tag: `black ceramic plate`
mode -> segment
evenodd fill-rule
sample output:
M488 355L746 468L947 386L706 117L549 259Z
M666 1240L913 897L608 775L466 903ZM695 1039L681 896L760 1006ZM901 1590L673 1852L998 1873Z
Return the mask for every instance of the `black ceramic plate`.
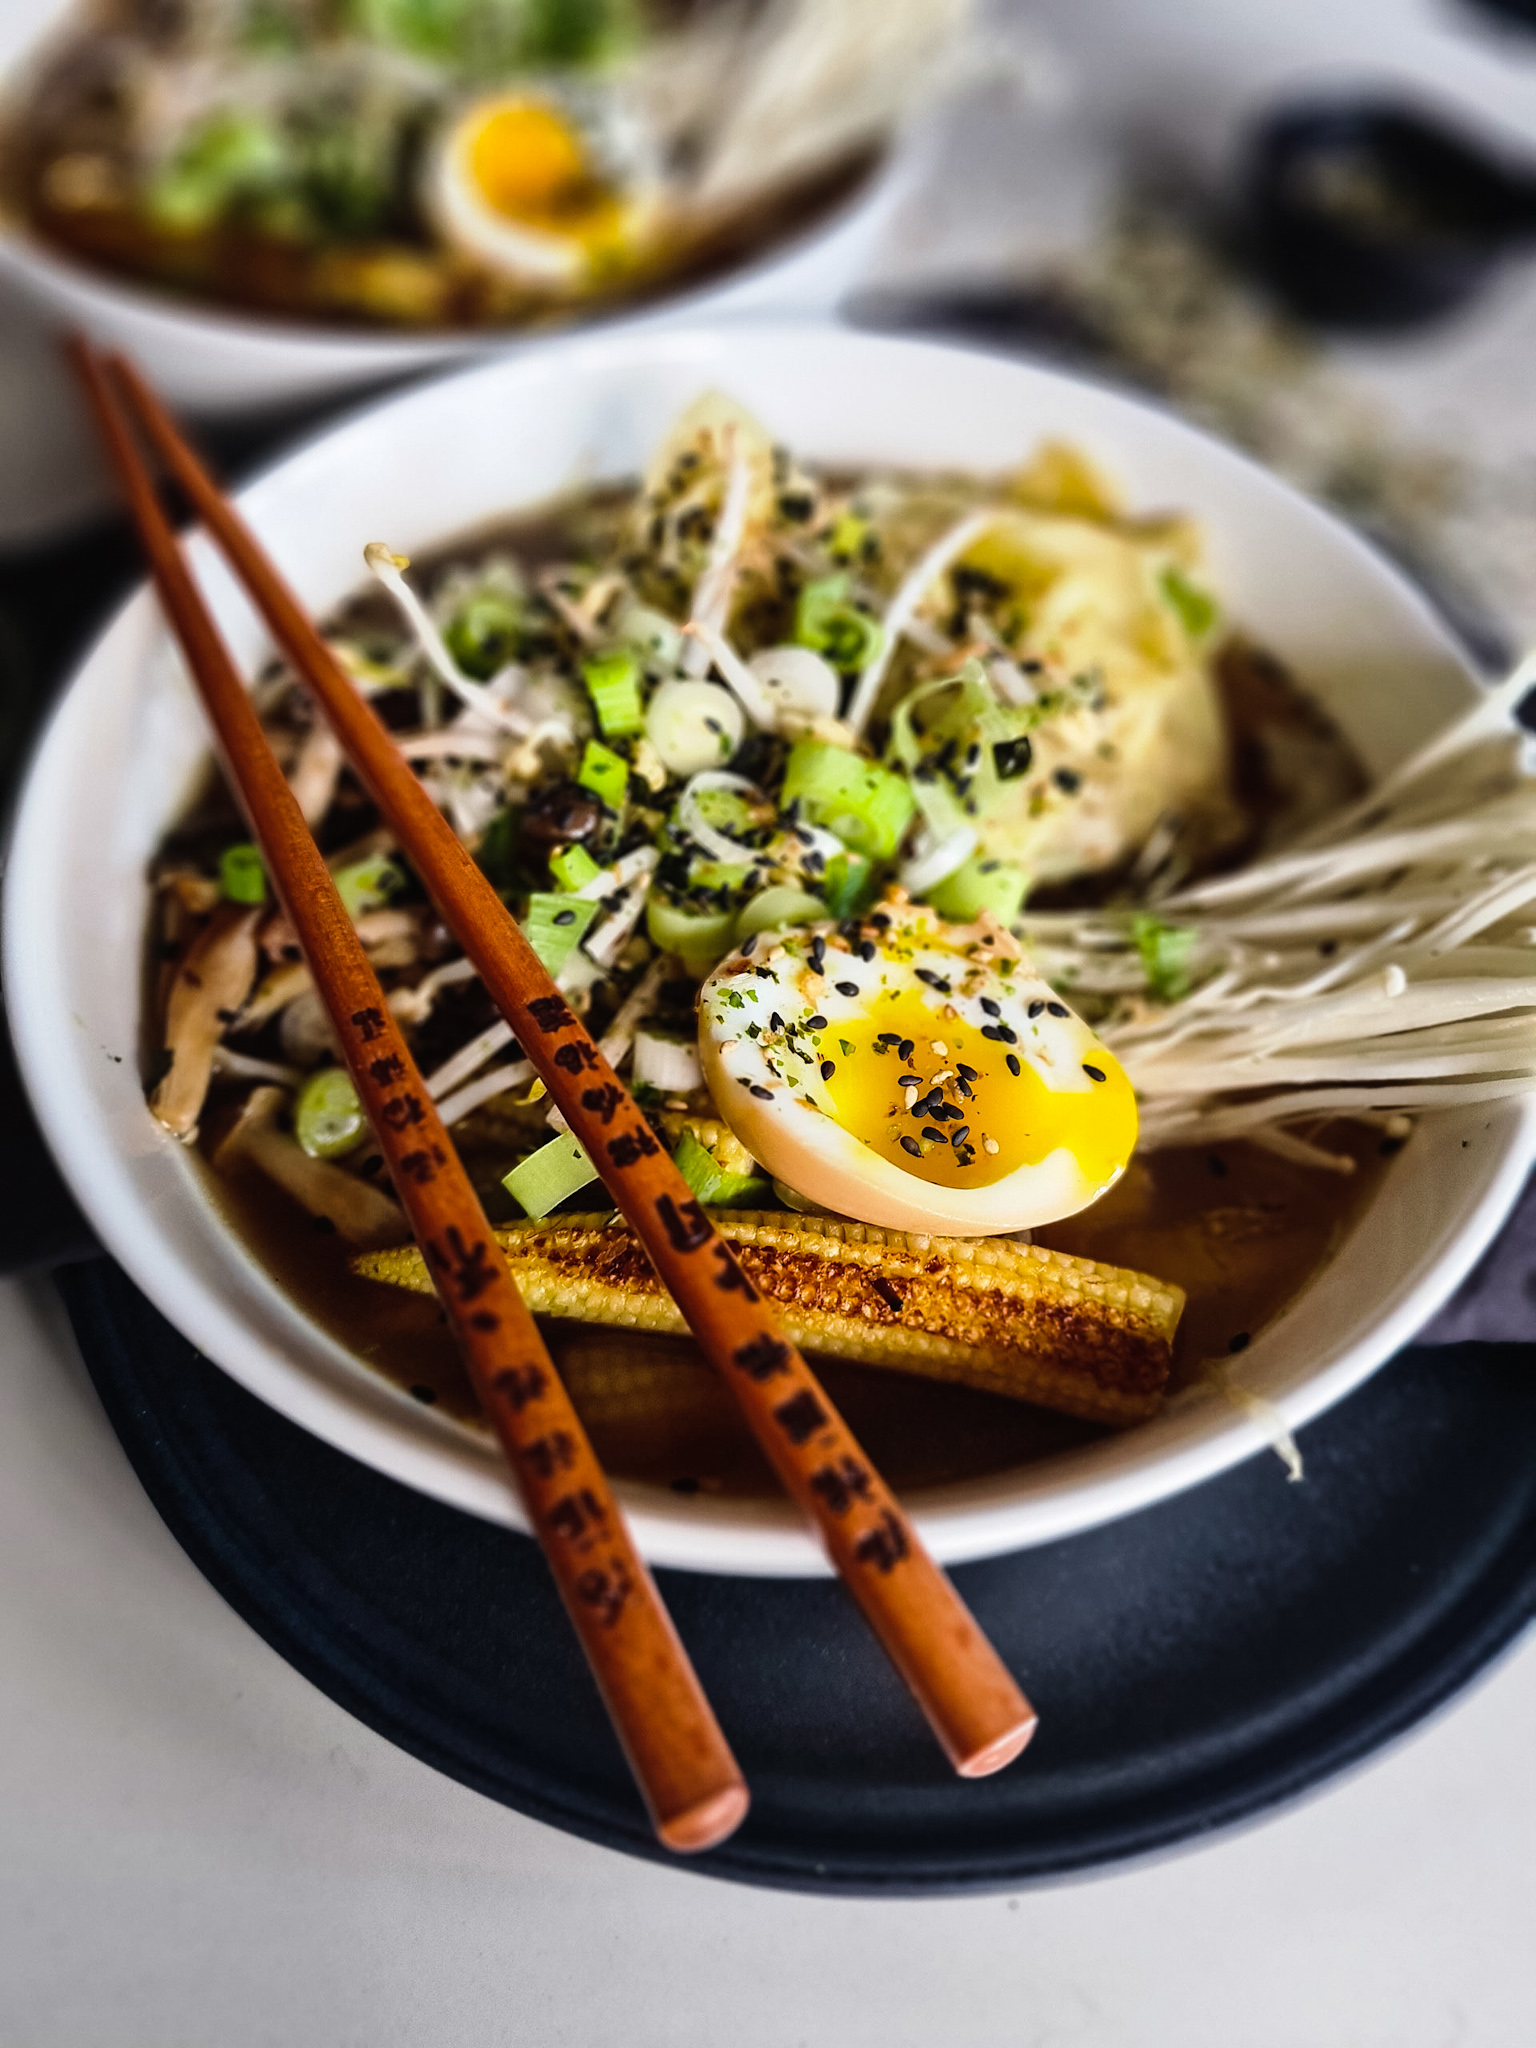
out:
M753 1789L753 1813L735 1837L693 1867L747 1882L858 1895L1006 1889L1142 1854L1239 1821L1313 1786L1401 1732L1463 1685L1536 1610L1536 1346L1468 1346L1408 1352L1303 1435L1307 1480L1292 1486L1269 1453L1178 1499L1080 1538L957 1570L962 1592L1041 1710L1042 1729L1024 1758L996 1778L968 1784L950 1774L911 1703L837 1583L659 1574L664 1593ZM595 1842L661 1859L534 1544L421 1497L304 1435L199 1356L105 1259L62 1271L65 1302L107 1412L156 1507L207 1578L279 1653L352 1714L417 1757L495 1799Z

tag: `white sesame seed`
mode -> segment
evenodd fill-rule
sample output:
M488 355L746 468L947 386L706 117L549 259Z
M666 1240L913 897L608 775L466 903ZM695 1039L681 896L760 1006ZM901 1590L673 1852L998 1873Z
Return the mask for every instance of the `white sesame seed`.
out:
M1000 1149L998 1142L989 1137L983 1137L982 1144L984 1151L991 1155L996 1155Z

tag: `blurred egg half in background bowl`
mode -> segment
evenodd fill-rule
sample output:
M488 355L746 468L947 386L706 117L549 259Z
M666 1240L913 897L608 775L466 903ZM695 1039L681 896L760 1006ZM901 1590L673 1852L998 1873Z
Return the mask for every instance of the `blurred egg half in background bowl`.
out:
M11 64L0 132L0 272L48 316L131 353L171 400L208 416L268 413L616 316L693 320L769 311L827 313L862 272L899 205L907 181L909 127L964 60L970 0L339 0L123 0L108 16L67 9Z

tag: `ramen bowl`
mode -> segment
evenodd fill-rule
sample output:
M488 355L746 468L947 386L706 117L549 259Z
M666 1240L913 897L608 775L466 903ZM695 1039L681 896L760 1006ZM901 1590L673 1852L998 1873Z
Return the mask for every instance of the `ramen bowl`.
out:
M575 487L634 475L676 414L704 389L726 389L799 454L824 465L996 470L1047 437L1073 442L1122 484L1131 503L1191 511L1207 532L1210 571L1234 618L1289 665L1342 728L1369 773L1378 775L1475 699L1477 684L1447 631L1412 586L1338 522L1244 458L1144 404L1060 374L952 349L813 326L743 324L710 330L617 332L480 366L373 406L289 456L241 494L246 515L312 611L323 614L359 585L362 546L382 532L413 555ZM106 1248L157 1306L214 1361L288 1418L392 1477L464 1510L521 1528L520 1508L492 1443L388 1383L302 1312L228 1225L195 1161L147 1113L140 1066L148 866L207 755L206 730L151 593L141 589L112 620L66 691L38 748L17 814L4 904L6 997L23 1074L57 1161ZM1427 1115L1379 1180L1342 1247L1229 1367L1230 1381L1296 1430L1381 1367L1452 1291L1498 1230L1536 1153L1536 1110L1510 1103ZM919 1530L941 1561L958 1562L1070 1535L1174 1494L1264 1449L1264 1429L1215 1384L1181 1389L1154 1421L993 1475L907 1494ZM671 1492L626 1481L620 1488L642 1549L657 1564L721 1572L799 1575L825 1570L819 1549L785 1500ZM269 651L261 627L201 539L192 548L217 615L240 659L252 673Z
M401 330L336 325L236 310L144 285L96 268L46 243L18 222L0 224L0 272L46 319L131 355L169 400L205 417L253 417L307 406L370 386L381 386L429 370L546 344L549 335L513 327ZM570 316L572 329L640 322L650 326L691 325L765 314L804 318L831 313L868 268L909 187L909 162L895 148L858 177L841 196L809 211L799 223L707 275L632 301L617 300Z

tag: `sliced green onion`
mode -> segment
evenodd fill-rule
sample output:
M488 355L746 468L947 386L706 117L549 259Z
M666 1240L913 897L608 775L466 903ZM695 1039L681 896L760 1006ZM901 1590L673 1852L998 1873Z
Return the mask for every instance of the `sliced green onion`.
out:
M307 1077L297 1096L294 1111L294 1133L302 1149L313 1158L334 1159L353 1151L368 1133L368 1123L349 1073L344 1067L333 1065L321 1069Z
M1197 641L1206 636L1216 621L1218 608L1214 600L1186 577L1178 567L1171 565L1163 570L1158 580L1163 595L1180 620L1190 638Z
M1018 917L1029 885L1029 876L1017 864L977 854L927 891L927 901L941 916L958 923L972 923L984 910L991 911L1005 927Z
M660 951L679 954L690 974L705 975L732 947L737 916L733 909L692 912L654 889L646 902L647 933Z
M611 622L611 629L620 641L638 651L644 661L665 673L671 673L680 662L684 637L678 625L663 613L629 598L622 601Z
M738 942L751 934L823 919L830 913L822 898L790 885L777 885L764 890L746 904L735 922L735 937Z
M622 810L627 796L630 771L628 761L597 741L588 741L577 777L578 784L593 794L610 809L616 812Z
M798 801L801 815L809 822L825 826L857 852L874 859L888 858L898 847L917 806L908 780L842 747L808 738L797 741L788 758L780 796L782 809Z
M855 915L867 907L875 894L876 873L873 862L851 852L835 856L828 864L823 877L826 916L839 920Z
M844 672L860 671L881 649L883 634L879 622L860 610L848 599L848 577L840 574L806 583L797 602L794 638L800 644L825 654L834 667Z
M503 1176L502 1184L529 1217L539 1219L551 1212L558 1204L599 1176L584 1148L570 1134L561 1132Z
M860 553L871 529L868 519L846 507L834 521L827 542L829 552L835 557L850 560Z
M1188 995L1191 985L1189 958L1198 935L1194 928L1167 924L1151 912L1136 915L1132 930L1149 988L1160 1001L1173 1003Z
M628 649L619 649L584 664L583 675L602 732L610 738L630 736L641 731L644 721L640 692L641 663L637 654Z
M471 677L485 682L511 662L519 647L523 619L517 603L504 592L486 591L473 596L452 618L442 636L459 669Z
M334 871L332 878L349 916L355 920L367 911L380 907L403 886L405 878L401 869L390 857L379 855Z
M538 958L551 975L557 975L598 914L600 906L596 900L575 898L569 895L539 892L532 895L522 929Z
M767 1178L726 1172L690 1130L685 1130L673 1154L674 1162L700 1202L717 1207L759 1206L769 1198L770 1188Z
M585 848L578 844L570 844L551 856L549 866L560 890L575 893L596 878L603 871Z
M687 1096L703 1085L697 1042L694 1036L682 1037L640 1028L634 1036L631 1071L635 1080L656 1090L662 1096Z
M672 775L685 776L722 767L736 753L745 732L745 715L733 692L711 682L672 679L662 682L652 696L645 718L645 733L663 765Z
M260 905L267 899L267 888L264 864L257 846L248 842L234 845L226 849L220 857L220 887L225 900L248 905Z

